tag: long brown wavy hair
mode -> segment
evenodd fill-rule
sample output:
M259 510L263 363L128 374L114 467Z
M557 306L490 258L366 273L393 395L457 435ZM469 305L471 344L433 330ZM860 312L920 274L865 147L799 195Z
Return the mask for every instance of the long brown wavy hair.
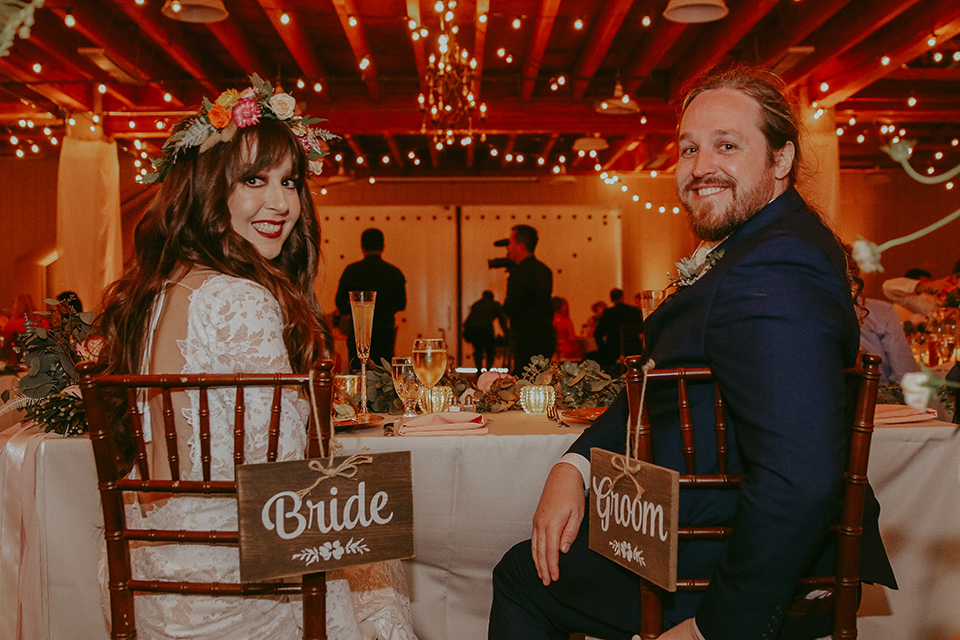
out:
M135 230L133 255L120 278L106 290L100 328L105 343L98 359L105 373L140 373L152 304L168 280L192 268L205 268L256 282L269 290L278 301L284 320L283 338L294 372L306 372L325 352L330 330L314 293L319 261L320 231L306 179L308 162L303 148L287 124L273 119L262 119L258 124L239 129L233 138L200 154L196 147L181 152ZM239 183L290 158L302 211L280 253L273 261L263 258L253 245L233 230L227 200ZM189 127L193 120L189 117L174 127L174 133Z

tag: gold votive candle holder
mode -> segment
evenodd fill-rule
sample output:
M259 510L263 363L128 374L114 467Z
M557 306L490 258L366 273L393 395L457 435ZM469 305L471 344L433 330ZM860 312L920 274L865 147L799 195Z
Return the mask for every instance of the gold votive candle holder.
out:
M535 414L546 414L549 407L553 405L555 401L555 390L553 386L549 385L528 385L521 388L519 393L521 406L526 413Z

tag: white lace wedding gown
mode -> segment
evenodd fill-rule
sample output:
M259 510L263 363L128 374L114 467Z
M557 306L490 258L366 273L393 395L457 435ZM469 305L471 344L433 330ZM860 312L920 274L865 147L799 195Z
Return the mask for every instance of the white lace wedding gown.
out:
M170 284L154 304L144 363L156 362L152 347L170 286L189 289L185 338L177 341L184 363L182 373L270 373L291 371L282 336L282 316L276 299L264 288L248 280L215 273L194 289L182 283ZM176 595L138 595L135 600L138 637L144 640L182 638L295 640L302 636L301 600L293 598L180 596ZM404 576L398 560L328 572L326 607L328 636L332 640L415 640ZM134 578L239 582L238 548L225 546L142 544L131 549ZM174 497L143 515L139 504L127 505L129 526L147 528L197 529L237 529L237 510L234 498ZM232 480L232 391L210 392L212 479ZM304 456L309 405L292 392L284 398L278 460L293 460ZM246 461L265 462L270 391L247 390L247 416ZM188 479L200 479L199 423L197 416L197 397L195 391L183 413L193 433L188 442L191 470ZM106 574L101 565L101 592L105 598ZM192 274L186 281L200 283ZM109 606L104 597L105 611L109 618Z

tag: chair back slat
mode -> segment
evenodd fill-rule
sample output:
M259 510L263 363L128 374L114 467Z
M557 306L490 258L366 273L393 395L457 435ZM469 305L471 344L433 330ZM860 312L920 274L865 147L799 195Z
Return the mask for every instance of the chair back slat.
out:
M143 479L150 479L150 474L147 457L146 444L144 437L144 431L142 415L137 397L136 389L132 388L126 389L127 415L130 421L132 434L136 451L135 456L135 462L139 477Z
M689 396L686 379L682 377L678 377L678 405L680 417L680 427L685 465L688 474L697 474L696 468L695 447L693 432L693 422L691 413Z
M274 462L277 460L279 444L282 390L281 386L275 386L270 411L270 419L268 431L268 451L267 458L268 462Z
M170 477L174 480L179 480L180 476L178 442L178 438L176 429L175 414L170 387L165 386L161 388L162 408L162 415Z
M859 595L859 558L863 511L867 482L867 469L874 422L874 413L880 376L878 357L864 353L859 367L845 370L845 376L852 387L851 399L855 401L847 462L843 484L839 520L828 529L837 538L837 555L833 575L803 577L797 584L807 588L824 588L833 590L834 640L853 640L857 637L856 617ZM738 489L742 476L729 473L728 422L719 387L714 380L714 425L718 474L697 475L691 458L695 456L687 381L714 379L709 369L667 369L642 372L642 358L628 358L627 389L629 423L632 430L637 424L643 438L652 443L651 429L646 416L646 407L639 406L644 375L648 384L654 380L676 380L683 454L688 473L680 475L680 485L685 489ZM649 640L657 639L662 631L662 589L641 579L641 639ZM680 539L726 539L733 533L730 526L683 526L678 529ZM707 589L708 578L677 579L677 591L694 591ZM655 463L651 446L640 446L637 457Z
M234 443L233 456L235 465L243 464L245 456L245 396L243 387L238 384L235 395L234 412L234 431L233 429ZM242 379L242 374L237 374L237 383Z
M289 374L212 374L95 376L95 365L83 362L77 367L97 468L107 550L112 640L136 638L134 596L143 593L256 596L269 595L300 595L302 599L304 638L326 640L326 585L324 572L305 575L300 582L239 583L133 580L130 556L130 542L173 544L239 544L238 531L135 529L127 526L124 492L156 492L180 495L236 496L235 480L211 480L212 442L209 389L235 389L234 428L231 434L234 463L246 463L244 451L246 419L244 390L249 387L271 388L268 424L268 461L276 461L278 455L283 392L287 388L304 397L315 396L320 425L309 425L308 456L327 449L331 433L332 361L319 362L311 375ZM198 393L202 480L182 480L181 475L173 396L188 390ZM162 420L170 479L159 479L144 442L145 423L137 399L158 393L162 403ZM118 452L118 436L133 435L133 462L136 466L136 477L131 477Z
M210 412L209 405L208 388L201 384L200 388L198 412L199 424L199 438L201 470L203 480L210 481L211 477L211 455L210 442L211 438L210 427Z
M715 385L715 398L714 402L715 410L715 425L716 445L718 468L720 474L725 475L728 473L728 459L729 453L727 433L728 424L719 385Z

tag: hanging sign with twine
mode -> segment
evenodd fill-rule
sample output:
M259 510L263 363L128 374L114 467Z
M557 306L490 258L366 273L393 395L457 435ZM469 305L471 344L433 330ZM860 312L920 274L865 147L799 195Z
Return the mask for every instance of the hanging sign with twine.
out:
M671 592L676 590L678 531L679 475L677 471L638 460L635 456L639 448L639 436L635 433L632 439L627 428L626 454L618 454L599 448L591 448L589 548L655 584ZM644 377L641 389L640 406L643 411L647 378L645 373L655 366L651 359L644 367Z
M414 557L413 505L410 451L369 454L362 452L348 457L332 457L333 448L327 443L321 450L322 458L284 462L239 465L236 469L240 546L240 572L243 583L325 571L341 567ZM314 401L314 424L319 423Z

